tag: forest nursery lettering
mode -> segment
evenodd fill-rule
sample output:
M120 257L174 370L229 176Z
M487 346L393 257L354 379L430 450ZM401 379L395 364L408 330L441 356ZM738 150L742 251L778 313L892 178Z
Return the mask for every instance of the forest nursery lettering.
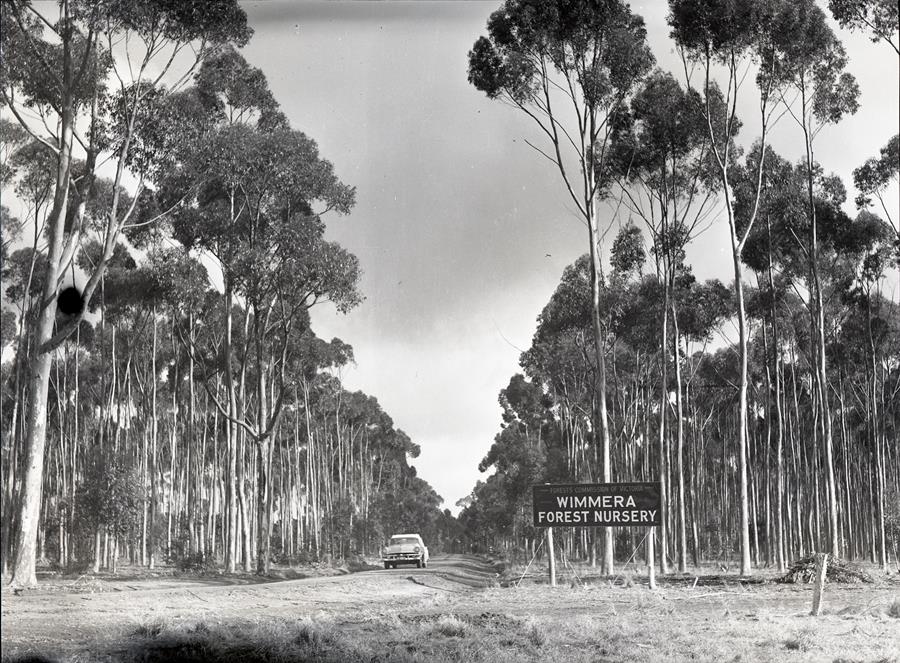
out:
M661 496L660 484L655 482L639 482L637 483L547 484L533 486L533 509L534 525L539 527L562 526L660 526Z

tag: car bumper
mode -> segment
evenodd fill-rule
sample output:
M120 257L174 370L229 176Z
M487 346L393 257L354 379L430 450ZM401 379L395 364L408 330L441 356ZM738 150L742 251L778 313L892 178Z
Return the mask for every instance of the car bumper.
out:
M381 561L394 563L395 562L415 562L423 559L422 555L418 553L399 553L395 554L390 554L383 557Z

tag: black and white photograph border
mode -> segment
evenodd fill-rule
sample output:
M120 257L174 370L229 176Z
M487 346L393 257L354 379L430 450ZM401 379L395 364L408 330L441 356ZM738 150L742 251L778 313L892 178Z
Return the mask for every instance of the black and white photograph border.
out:
M0 305L0 600L2 663L108 661L745 661L900 662L900 35L893 0L255 0L4 0L0 5Z

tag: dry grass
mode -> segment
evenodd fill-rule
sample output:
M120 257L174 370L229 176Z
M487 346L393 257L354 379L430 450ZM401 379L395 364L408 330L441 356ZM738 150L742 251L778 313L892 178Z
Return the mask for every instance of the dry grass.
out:
M806 627L797 631L796 635L786 640L785 645L787 649L804 652L809 651L813 646L815 642L815 630L808 627Z
M615 583L600 577L556 587L526 581L518 587L483 587L448 580L458 568L427 574L362 574L320 583L256 585L139 594L144 618L127 616L127 607L138 599L109 593L69 599L71 606L97 630L77 646L64 644L67 631L43 627L50 615L64 623L65 608L58 607L53 596L21 603L36 615L34 629L23 634L20 610L17 630L4 630L4 651L12 632L20 658L4 657L3 663L36 663L42 659L21 658L28 651L55 655L67 663L192 661L196 663L237 660L253 663L304 661L363 663L461 662L642 663L746 661L780 663L900 663L900 641L895 636L900 615L900 582L890 578L873 585L827 585L825 614L818 618L809 617L810 586L738 582L694 583L694 577L673 578L658 591L648 590L643 577L624 571Z
M886 611L888 616L891 617L900 619L900 598L896 598L898 599L894 599Z
M467 624L454 615L442 615L436 623L432 631L434 635L442 635L448 637L464 637L467 632Z
M322 663L407 663L431 661L438 663L507 663L519 662L562 663L596 661L605 663L689 661L767 661L785 663L816 660L849 663L898 663L882 630L880 641L866 636L875 634L878 622L890 628L887 617L833 615L815 620L805 615L774 614L764 609L747 612L735 604L713 617L702 617L682 603L649 594L625 607L607 599L595 602L591 591L560 589L549 596L545 587L543 608L528 617L496 611L466 612L456 609L431 612L383 613L368 611L344 618L261 619L256 621L182 621L154 619L137 626L126 640L92 653L90 659L80 655L59 661L115 661L125 663L176 661L203 663L238 660L247 663L273 663L311 661ZM3 658L4 663L37 663L51 659ZM574 614L559 610L564 604L572 607L580 603L581 612ZM489 593L523 594L508 590L488 590ZM511 609L522 607L513 599Z
M298 620L268 620L264 622L213 624L202 622L179 624L155 621L149 627L141 626L136 629L131 640L118 650L107 652L108 657L124 663L178 661L198 663L239 660L248 663L275 663L291 661L320 661L324 663L368 661L371 657L343 640L333 624L302 619Z

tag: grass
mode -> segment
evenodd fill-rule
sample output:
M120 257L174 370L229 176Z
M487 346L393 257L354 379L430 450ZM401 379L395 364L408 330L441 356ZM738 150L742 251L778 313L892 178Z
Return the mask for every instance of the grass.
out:
M345 661L349 663L368 661L371 657L344 642L332 624L305 619L297 620L281 620L217 624L202 622L178 624L155 621L148 627L142 625L135 630L130 641L119 651L109 653L117 660L125 662L161 663L165 661L181 661L188 663L239 660L248 663L276 663L290 661L319 661L326 663Z
M264 623L212 624L202 622L186 625L155 623L138 627L127 646L112 656L123 663L178 661L193 663L238 660L248 663L277 663L291 661L315 661L321 663L395 661L402 663L417 661L487 661L538 660L521 649L513 658L495 638L486 642L481 636L490 635L492 617L461 618L453 614L440 614L400 624L390 618L368 622L370 633L382 635L368 638L341 630L332 621L292 620L268 621Z
M532 623L528 635L528 639L531 645L538 649L544 646L547 642L547 637L542 628L535 623Z
M465 662L477 663L538 662L554 663L699 662L745 661L806 663L812 660L836 663L898 663L899 650L890 636L900 616L900 595L885 584L870 601L870 588L833 586L827 596L831 606L848 608L829 610L819 618L808 617L810 587L771 584L741 585L735 582L693 587L693 577L651 592L639 576L625 571L614 584L604 577L554 588L533 582L505 589L496 587L422 595L392 604L372 594L351 611L317 608L314 618L290 604L291 594L279 594L269 603L241 612L213 612L198 622L197 613L185 609L164 619L149 616L141 623L129 622L128 636L115 642L99 637L79 651L54 660L75 663L116 661L124 663L180 661L199 663L236 660L252 663L302 661L362 663ZM50 654L59 651L25 644L18 658L3 656L3 663L39 663L55 659L23 658L28 650ZM254 589L254 601L263 602L267 588Z
M454 615L442 615L436 623L433 632L447 637L464 637L467 632L467 624Z
M811 628L807 627L802 629L801 629L792 637L785 641L785 645L788 650L791 650L805 652L810 650L813 646L815 642L815 630Z
M900 619L900 599L894 599L890 605L887 610L887 616L895 618Z
M271 617L239 621L152 619L135 627L125 640L92 651L90 657L62 658L59 662L114 661L125 663L161 663L165 661L204 663L233 660L248 663L279 663L313 661L320 663L462 663L507 663L520 662L560 663L596 661L606 663L681 661L808 661L810 656L831 650L833 654L814 659L836 663L898 663L897 659L860 648L835 651L819 621L813 625L804 614L774 633L761 626L749 627L747 614L704 621L690 618L694 630L686 629L686 621L675 622L676 613L646 606L650 622L639 619L642 609L636 602L632 609L599 609L586 613L566 614L554 609L524 617L497 611L470 612L433 608L434 612L385 613L374 610L355 614L350 622L328 617L288 619ZM52 658L4 657L2 663L48 663ZM846 632L848 623L837 615L828 617ZM703 628L714 628L707 638L696 637ZM836 658L840 653L857 655L850 658Z

